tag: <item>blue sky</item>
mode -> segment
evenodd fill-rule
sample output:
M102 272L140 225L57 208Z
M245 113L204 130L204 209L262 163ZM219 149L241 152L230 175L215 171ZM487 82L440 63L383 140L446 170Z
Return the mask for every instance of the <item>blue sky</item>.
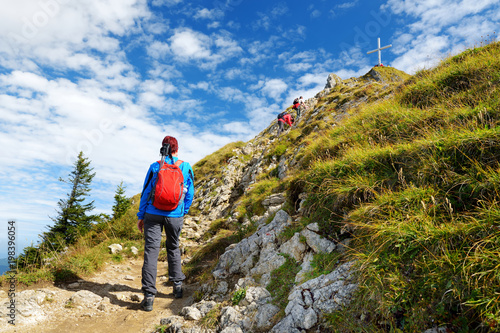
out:
M155 0L19 0L3 3L0 15L0 131L0 225L7 231L7 220L17 220L18 253L38 236L56 215L57 201L70 191L58 178L67 178L80 149L91 159L95 173L91 195L96 204L96 212L110 213L116 187L123 180L129 196L139 193L148 165L157 158L161 140L166 134L178 137L181 158L192 164L229 142L251 139L264 128L297 96L311 97L323 88L329 73L335 73L344 79L365 74L377 61L377 54L366 55L366 51L375 50L379 36L383 45L394 45L382 53L382 63L410 73L433 66L446 57L496 37L500 20L500 6L497 0L391 0L379 1L357 0L336 1L318 0L306 1L217 0L213 1ZM0 233L0 258L6 253L5 232Z

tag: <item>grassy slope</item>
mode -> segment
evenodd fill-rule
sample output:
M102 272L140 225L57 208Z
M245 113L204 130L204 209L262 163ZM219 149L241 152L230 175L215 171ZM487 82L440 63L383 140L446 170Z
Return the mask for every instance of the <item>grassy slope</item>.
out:
M341 331L364 326L374 329L401 329L408 332L417 332L436 325L444 324L455 331L496 330L500 316L500 258L499 254L500 236L500 129L499 125L500 44L494 43L485 47L472 49L446 60L435 69L420 72L402 86L394 97L374 105L369 105L334 129L325 131L321 144L309 146L304 154L315 163L294 180L294 185L310 193L308 199L311 215L322 221L323 230L332 238L342 239L341 229L348 227L354 239L348 256L357 260L361 271L361 291L352 310L346 309L344 314L330 316L331 324ZM364 313L365 322L355 321Z
M280 188L287 188L290 214L301 192L308 193L306 216L302 224L312 221L319 221L324 235L336 241L353 238L345 259L356 259L360 270L360 290L352 306L339 313L328 316L333 331L394 331L417 332L438 325L446 325L452 331L495 331L500 316L499 287L499 246L500 242L499 179L500 133L499 122L500 44L494 43L481 48L472 49L444 61L437 68L420 72L402 84L390 80L396 75L405 76L390 68L375 69L385 82L369 82L370 74L354 80L346 80L321 99L306 120L272 143L266 152L269 164L285 155L291 163L290 177L282 181L277 181L275 169L259 176L259 180L240 201L237 211L244 217L259 213L260 199ZM334 268L331 262L338 260L318 257L316 263L318 271L325 272ZM263 133L270 139L274 138L269 127Z

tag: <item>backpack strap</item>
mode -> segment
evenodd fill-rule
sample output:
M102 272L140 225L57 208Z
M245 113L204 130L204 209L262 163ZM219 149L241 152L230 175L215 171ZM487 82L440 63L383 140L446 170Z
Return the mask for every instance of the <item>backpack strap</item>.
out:
M145 190L148 186L152 178L153 174L153 172L151 171L148 176L148 178L144 187L141 193L141 199L143 195Z

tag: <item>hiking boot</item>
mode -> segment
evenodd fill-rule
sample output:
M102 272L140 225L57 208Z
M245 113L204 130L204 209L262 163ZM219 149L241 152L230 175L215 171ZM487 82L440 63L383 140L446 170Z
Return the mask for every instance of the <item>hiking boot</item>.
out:
M175 285L174 283L173 294L175 298L182 298L183 296L183 291L182 286L181 284Z
M146 295L145 293L143 301L140 304L141 309L145 310L143 311L148 311L148 312L153 310L154 295L148 294Z

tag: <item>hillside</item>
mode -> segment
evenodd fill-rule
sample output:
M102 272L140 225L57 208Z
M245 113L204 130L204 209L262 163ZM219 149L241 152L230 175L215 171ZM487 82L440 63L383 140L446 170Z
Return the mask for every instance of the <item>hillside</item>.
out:
M499 207L500 151L500 43L471 49L445 60L437 67L410 76L394 68L376 67L362 77L343 80L331 73L324 90L306 102L307 109L294 125L278 137L276 120L250 141L229 144L194 165L196 195L190 216L186 218L182 236L184 270L189 282L189 305L149 325L158 332L493 332L500 331L500 274L500 212ZM102 225L69 251L80 258L55 264L38 275L51 275L57 281L67 281L69 276L84 278L103 268L104 262L123 259L105 253L108 245L118 241L128 248L143 246L139 235L134 229L138 195L133 208L112 226ZM100 257L100 263L87 272L81 268L84 244L95 252L87 257ZM140 254L130 254L131 259L140 258Z
M206 248L197 253L199 262L221 255L218 264L213 263L211 276L205 272L198 277L207 286L199 298L208 299L225 298L206 294L224 282L228 285L227 299L235 298L251 288L266 287L278 314L269 321L274 325L272 332L301 330L340 331L390 331L421 332L433 328L455 332L496 331L500 313L498 298L499 287L498 224L499 120L500 44L494 43L484 47L471 49L445 60L436 68L419 72L411 78L393 68L375 68L362 77L342 80L334 75L329 76L327 88L308 101L308 110L295 126L277 138L275 122L248 143L233 143L194 165L198 176L197 187L196 213L213 222L209 234L213 235ZM312 287L306 283L343 269L350 264L355 276L347 285L330 295L337 303L326 306L308 301L304 293ZM227 322L229 307L219 308L219 329L237 326L244 331L265 331L270 328L245 325L245 317L255 324L263 317L249 317L252 295L244 307L237 307L234 314L241 321ZM313 244L314 235L321 235L326 244L323 249L337 249L329 253L321 253ZM287 222L276 223L275 211L288 213ZM270 224L275 235L262 239L262 233ZM345 291L355 285L353 293L345 296ZM297 292L306 298L297 301ZM241 241L235 246L225 247L235 241Z

